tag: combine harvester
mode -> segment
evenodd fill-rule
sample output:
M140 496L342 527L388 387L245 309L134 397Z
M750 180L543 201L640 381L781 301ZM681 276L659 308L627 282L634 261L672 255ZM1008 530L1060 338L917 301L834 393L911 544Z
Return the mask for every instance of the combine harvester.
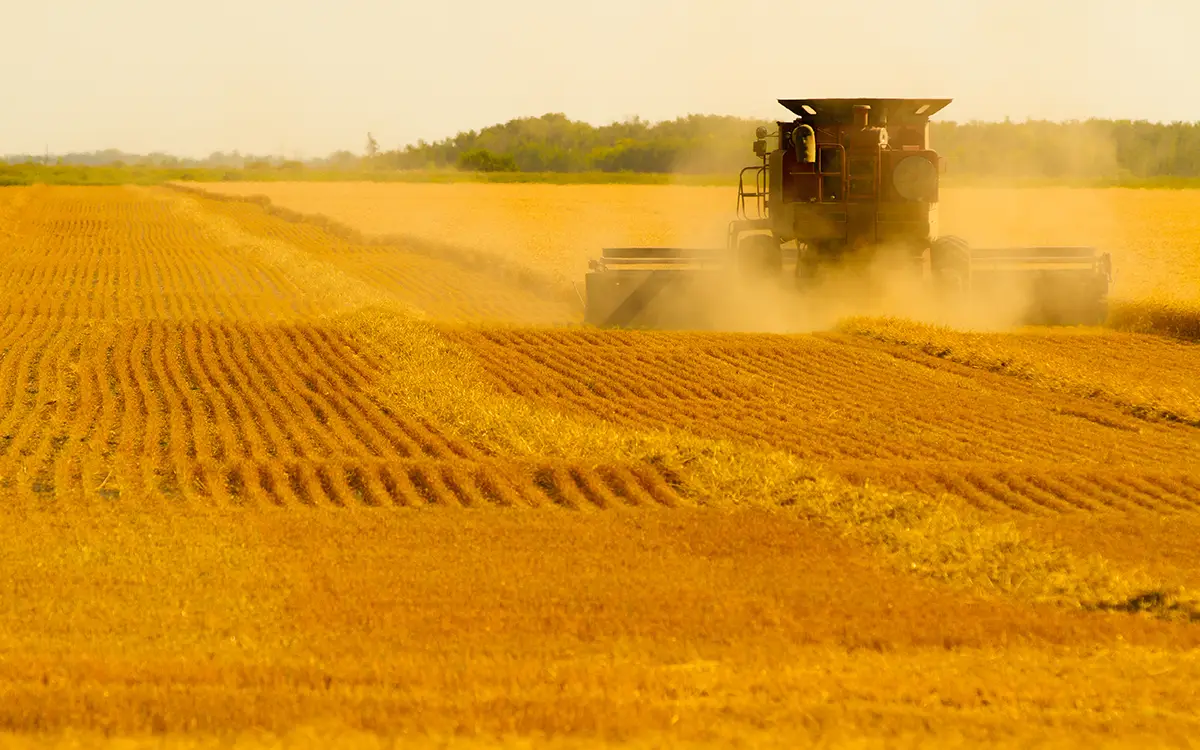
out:
M924 295L948 302L990 304L1002 299L1017 306L1013 316L1018 322L1044 324L1097 324L1105 320L1111 272L1110 256L1090 247L1046 247L973 249L961 238L937 234L937 205L943 160L928 145L928 119L950 103L950 99L798 99L779 102L798 117L778 124L775 134L759 127L753 147L762 164L742 169L737 196L738 219L730 224L724 250L649 247L603 249L601 258L591 261L586 278L586 323L606 327L697 328L722 326L722 308L739 305L728 294L730 287L760 288L763 283L803 296L816 292L826 274L873 267L885 259L920 280Z

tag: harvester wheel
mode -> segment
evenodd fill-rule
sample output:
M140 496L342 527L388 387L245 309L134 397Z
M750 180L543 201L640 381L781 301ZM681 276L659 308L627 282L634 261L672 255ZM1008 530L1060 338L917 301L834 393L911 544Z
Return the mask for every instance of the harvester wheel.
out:
M797 250L796 264L794 273L797 285L801 287L806 287L816 283L820 264L820 257L816 247L809 245L801 245Z
M1100 326L1105 325L1108 319L1108 307L1107 300L1099 300L1091 306L1083 320L1081 320L1081 325Z
M738 261L739 271L744 275L755 277L768 277L781 275L783 266L782 251L779 241L772 235L760 234L743 237L738 244Z
M970 276L970 251L968 243L960 237L950 235L934 240L930 249L930 268L935 284L942 289L949 291L960 291L968 288Z

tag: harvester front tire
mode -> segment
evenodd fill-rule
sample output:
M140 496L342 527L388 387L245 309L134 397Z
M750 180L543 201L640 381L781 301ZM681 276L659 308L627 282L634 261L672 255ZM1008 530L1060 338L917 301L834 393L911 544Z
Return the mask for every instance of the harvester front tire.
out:
M956 292L965 290L969 286L970 272L970 249L968 243L960 237L950 235L933 240L930 250L930 268L935 284L943 290Z
M800 245L797 252L796 263L794 273L796 283L799 288L806 288L813 285L817 282L820 266L820 257L816 247L809 245Z
M1088 314L1081 324L1098 327L1106 324L1108 320L1108 305L1106 300L1097 302L1089 309Z
M743 237L738 244L738 266L741 273L752 278L763 278L782 275L783 263L782 251L779 241L772 235L759 234Z

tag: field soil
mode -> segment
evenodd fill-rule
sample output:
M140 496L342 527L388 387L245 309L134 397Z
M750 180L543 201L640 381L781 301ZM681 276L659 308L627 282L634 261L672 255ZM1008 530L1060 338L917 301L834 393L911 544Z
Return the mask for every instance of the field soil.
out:
M794 334L605 332L580 327L579 264L601 244L711 244L726 221L728 192L680 186L219 185L220 195L175 188L7 188L0 198L0 598L0 743L31 747L113 743L128 746L394 744L580 746L603 740L636 746L1141 744L1182 741L1200 731L1193 686L1200 677L1200 491L1196 345L1170 337L1095 329L964 332L896 320L860 318ZM1101 201L1111 209L1094 238L1130 237L1119 260L1150 259L1121 293L1189 302L1153 265L1200 236L1193 193L1044 191L1009 196L994 217L981 190L947 195L944 219L989 216L1000 241L1063 242L1035 217L1023 238L999 230L1036 200L1080 221ZM1137 223L1158 201L1160 232Z

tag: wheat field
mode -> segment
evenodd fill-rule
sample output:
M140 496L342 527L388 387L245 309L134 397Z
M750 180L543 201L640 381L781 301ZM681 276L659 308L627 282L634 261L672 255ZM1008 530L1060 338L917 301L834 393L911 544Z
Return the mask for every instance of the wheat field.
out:
M372 235L394 235L490 250L498 255L516 256L534 266L577 280L600 247L625 245L723 247L727 222L735 217L734 191L729 187L504 184L270 183L226 183L206 186L206 190L226 196L266 196L278 205L309 215L323 215ZM1158 298L1200 303L1200 255L1194 249L1200 231L1200 195L1195 191L1043 188L1032 189L944 188L938 213L941 234L959 234L978 247L1037 245L1092 245L1112 253L1115 269L1113 294L1120 299Z
M1193 688L1200 675L1200 483L1196 344L1169 336L1103 329L966 332L892 319L852 318L808 335L606 332L582 328L575 289L587 257L603 244L715 244L733 207L726 189L636 186L232 184L204 188L7 188L0 191L0 519L0 741L13 747L262 745L633 746L1141 744L1185 741L1200 729ZM942 207L944 224L985 242L1093 242L1113 249L1122 301L1196 302L1200 200L1194 193L1112 191L951 192Z

